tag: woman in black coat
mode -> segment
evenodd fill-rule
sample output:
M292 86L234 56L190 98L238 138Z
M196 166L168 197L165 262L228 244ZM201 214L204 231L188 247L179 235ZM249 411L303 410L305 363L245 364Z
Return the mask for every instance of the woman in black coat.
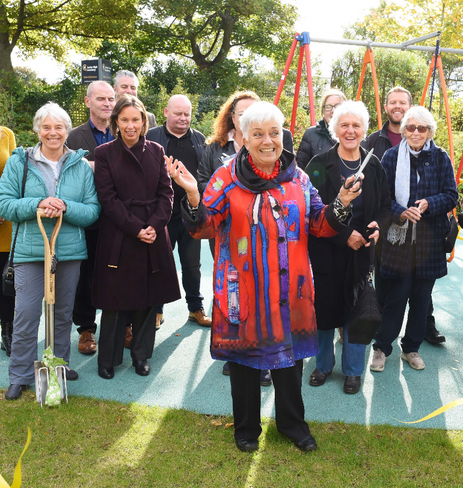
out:
M385 172L376 156L372 156L369 162L363 171L364 177L361 195L354 201L353 216L348 226L334 237L322 240L309 235L309 251L312 263L315 288L315 305L320 351L316 358L316 367L310 378L310 384L315 387L324 384L327 376L331 373L335 363L333 338L335 328L344 327L344 338L342 348L342 369L345 376L344 389L345 393L357 393L361 385L361 376L364 370L366 345L350 344L348 338L349 311L353 304L353 289L357 281L365 278L368 272L369 260L369 246L366 233L368 229L375 229L371 235L376 242L380 234L386 230L389 221L391 201ZM306 169L312 183L318 190L322 200L325 204L334 198L342 181L357 172L367 153L360 145L368 127L369 115L363 103L348 101L338 107L330 123L330 129L339 142L328 151L313 158Z
M317 125L306 130L301 141L297 154L296 159L298 166L304 169L306 166L315 155L323 153L327 151L337 143L330 133L328 125L334 113L335 108L340 105L343 101L346 101L346 96L340 90L332 89L324 93L321 103L321 111L322 119L318 121Z
M131 344L131 358L137 374L145 376L151 372L147 359L151 358L155 341L156 304L170 302L181 298L174 259L166 228L172 212L173 192L163 157L165 152L158 144L145 140L144 136L148 128L147 116L143 104L133 95L124 95L116 104L110 118L110 127L116 139L95 149L95 183L99 201L102 207L101 222L96 254L93 288L93 306L102 309L99 343L98 374L107 380L114 376L114 367L122 363L126 324L131 322L133 333Z

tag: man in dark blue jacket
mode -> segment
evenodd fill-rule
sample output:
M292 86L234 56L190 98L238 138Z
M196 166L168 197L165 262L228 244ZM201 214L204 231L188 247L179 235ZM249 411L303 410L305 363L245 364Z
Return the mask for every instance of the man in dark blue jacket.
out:
M385 152L389 149L397 145L401 142L400 125L405 114L412 105L412 98L410 92L403 87L397 86L388 91L384 108L388 119L381 129L369 135L362 145L368 150L374 149L374 154L381 160ZM425 339L430 343L438 343L445 342L445 337L436 328L433 313L432 296L431 298L428 311L426 333ZM376 283L378 294L380 301L384 302L383 285L381 278L377 272L376 279ZM380 243L378 247L382 247Z
M192 109L190 100L185 95L174 95L169 100L164 112L166 119L164 125L149 130L146 136L147 140L156 142L163 146L165 154L181 161L196 178L198 165L201 160L203 152L205 137L202 133L190 127ZM211 318L206 315L203 306L203 298L200 292L200 261L201 241L192 238L183 225L180 210L180 202L186 192L172 180L174 192L174 200L172 217L168 224L169 237L173 248L178 244L178 251L182 269L182 282L185 293L189 311L189 320L197 323L202 326L211 327ZM163 306L159 305L157 319L157 328L163 321Z

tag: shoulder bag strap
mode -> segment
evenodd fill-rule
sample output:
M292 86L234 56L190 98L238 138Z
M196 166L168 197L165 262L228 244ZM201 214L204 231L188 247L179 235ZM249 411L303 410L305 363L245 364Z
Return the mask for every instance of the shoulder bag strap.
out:
M23 175L22 186L21 191L20 198L23 198L25 193L25 188L27 176L28 166L28 154L29 153L25 152L25 159ZM20 223L18 223L14 239L13 244L9 257L8 267L12 267L13 265L14 250L18 234Z

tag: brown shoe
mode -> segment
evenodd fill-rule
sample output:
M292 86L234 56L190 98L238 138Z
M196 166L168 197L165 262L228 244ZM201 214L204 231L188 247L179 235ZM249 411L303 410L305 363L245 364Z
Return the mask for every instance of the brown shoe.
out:
M94 334L91 331L87 330L82 332L79 339L78 347L78 351L83 354L94 354L97 350L97 346Z
M124 347L130 349L131 345L131 340L132 342L133 335L132 331L131 326L127 326L126 329L126 333L125 338Z
M212 321L212 319L205 314L204 309L202 309L202 308L195 312L189 312L189 320L197 323L202 326L207 327L211 327Z
M156 330L159 330L161 325L162 324L164 323L163 314L159 314L159 312L156 316Z

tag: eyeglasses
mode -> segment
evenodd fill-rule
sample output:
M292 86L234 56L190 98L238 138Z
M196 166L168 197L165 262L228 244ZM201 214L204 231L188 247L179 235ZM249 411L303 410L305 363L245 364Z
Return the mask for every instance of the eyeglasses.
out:
M342 103L337 103L339 104L332 105L328 104L323 106L324 111L329 112L330 112L339 106Z
M419 133L424 133L430 128L426 126L407 125L405 128L408 132L412 133L416 131L414 130L418 130Z

